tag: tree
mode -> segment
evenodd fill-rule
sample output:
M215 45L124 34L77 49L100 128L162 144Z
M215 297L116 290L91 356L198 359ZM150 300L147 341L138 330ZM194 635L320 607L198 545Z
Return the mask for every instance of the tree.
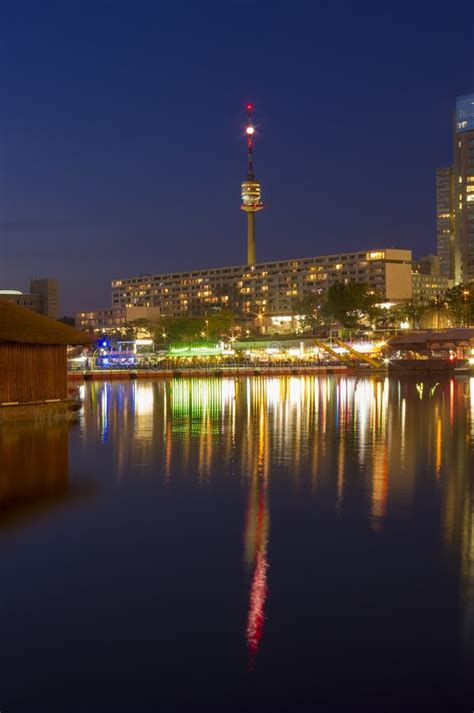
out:
M314 292L306 293L302 299L295 300L293 304L293 314L299 316L299 322L302 329L309 329L314 332L320 326L328 322L323 310L325 299L324 291Z
M468 326L474 323L474 285L460 284L447 290L444 296L444 302L452 314L457 325Z
M380 314L377 318L377 327L382 328L399 329L402 323L407 323L412 327L416 327L420 318L426 309L426 306L412 300L405 300L397 304L386 310L384 309L380 310Z
M212 339L219 339L224 336L228 336L235 324L235 316L230 310L223 308L219 308L214 310L213 310L209 317L204 318L206 328L205 331L207 336Z
M204 318L190 317L163 317L155 324L153 335L155 342L165 341L176 342L184 342L188 343L202 339L206 326Z
M145 318L138 318L127 323L125 329L125 338L128 339L148 338L154 336L154 332L157 325L157 320L149 320Z
M371 290L367 284L352 281L347 283L338 282L330 286L327 291L324 305L322 311L325 316L338 322L344 327L348 329L354 329L360 326L364 323L372 323L381 312L375 305L383 301L383 297Z

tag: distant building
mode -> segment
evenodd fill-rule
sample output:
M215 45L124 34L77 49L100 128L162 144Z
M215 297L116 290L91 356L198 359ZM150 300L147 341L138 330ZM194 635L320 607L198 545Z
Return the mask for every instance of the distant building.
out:
M15 290L0 290L0 299L7 300L32 311L41 314L42 312L42 299L40 295L23 294L22 292Z
M430 254L422 257L420 259L413 262L412 268L414 272L423 274L428 275L436 276L441 274L441 260L439 256Z
M33 295L39 295L41 299L42 305L41 313L53 319L58 319L59 315L58 302L58 283L56 279L33 279L30 283L30 293Z
M474 280L474 93L457 97L454 124L454 166L438 170L436 180L437 216L437 249L441 262L441 273L452 278L457 283L467 283Z
M424 304L428 304L434 300L442 298L448 289L453 285L453 281L449 278L443 275L428 275L414 272L412 276L413 286L413 301Z
M277 319L282 316L293 314L295 300L300 299L306 294L324 289L335 283L354 281L366 284L386 300L395 301L412 297L412 279L411 272L412 254L410 250L390 249L374 250L262 263L251 266L227 267L134 277L114 280L112 284L112 310L130 307L156 307L162 316L204 315L214 308L227 308L242 317L264 315Z
M455 221L454 198L454 167L438 169L436 173L436 200L437 222L437 253L440 260L440 271L442 275L454 279L456 271L459 276L459 262L460 258L455 252ZM457 258L458 264L456 269L456 260Z
M413 262L412 267L412 280L413 300L418 303L427 304L435 300L443 297L446 292L454 283L448 276L441 274L441 260L439 256L431 254Z
M105 333L112 332L127 326L127 324L139 319L144 319L149 320L158 319L160 315L159 309L151 307L117 307L113 309L101 309L90 311L85 311L76 313L75 318L75 325L77 329L93 333Z
M123 321L119 312L116 316L112 309L96 309L98 310L85 311L79 312L75 314L75 327L78 329L90 332L103 332L110 329L116 329L123 325Z
M7 300L32 311L54 319L58 319L58 282L54 279L35 279L30 281L30 294L25 294L20 291L7 289L5 290L0 289L0 298Z

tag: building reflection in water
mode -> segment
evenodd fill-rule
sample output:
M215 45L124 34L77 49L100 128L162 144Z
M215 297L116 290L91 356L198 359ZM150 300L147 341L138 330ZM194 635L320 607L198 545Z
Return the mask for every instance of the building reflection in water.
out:
M244 530L244 560L250 575L248 620L246 630L250 658L252 666L263 632L267 586L269 534L268 494L273 478L282 478L294 488L306 488L310 496L328 499L340 519L356 509L377 537L391 518L416 507L416 495L429 488L440 497L442 539L446 554L461 572L465 635L472 642L474 634L474 503L471 472L474 448L474 380L449 380L432 383L381 377L331 377L323 378L303 377L224 379L183 379L112 384L92 383L87 386L81 433L85 444L90 439L111 443L119 477L139 473L138 467L147 466L170 483L177 478L195 478L204 487L214 479L238 478L249 491Z
M46 428L44 423L4 423L0 428L0 532L4 532L15 526L25 524L33 518L49 514L55 509L93 492L88 484L71 488L69 481L69 424L59 421L48 423Z

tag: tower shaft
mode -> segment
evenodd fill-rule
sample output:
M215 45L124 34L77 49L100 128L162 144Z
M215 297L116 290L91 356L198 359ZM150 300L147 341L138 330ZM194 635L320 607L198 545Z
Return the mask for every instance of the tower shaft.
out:
M255 228L255 212L247 212L247 265L251 266L256 264L256 251Z

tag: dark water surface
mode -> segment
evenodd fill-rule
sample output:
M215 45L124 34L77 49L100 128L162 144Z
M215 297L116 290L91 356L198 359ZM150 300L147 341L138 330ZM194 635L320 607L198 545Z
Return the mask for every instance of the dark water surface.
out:
M474 379L421 382L383 378L295 377L88 384L84 389L85 405L77 425L0 426L0 708L3 713L22 711L393 711L474 710Z

